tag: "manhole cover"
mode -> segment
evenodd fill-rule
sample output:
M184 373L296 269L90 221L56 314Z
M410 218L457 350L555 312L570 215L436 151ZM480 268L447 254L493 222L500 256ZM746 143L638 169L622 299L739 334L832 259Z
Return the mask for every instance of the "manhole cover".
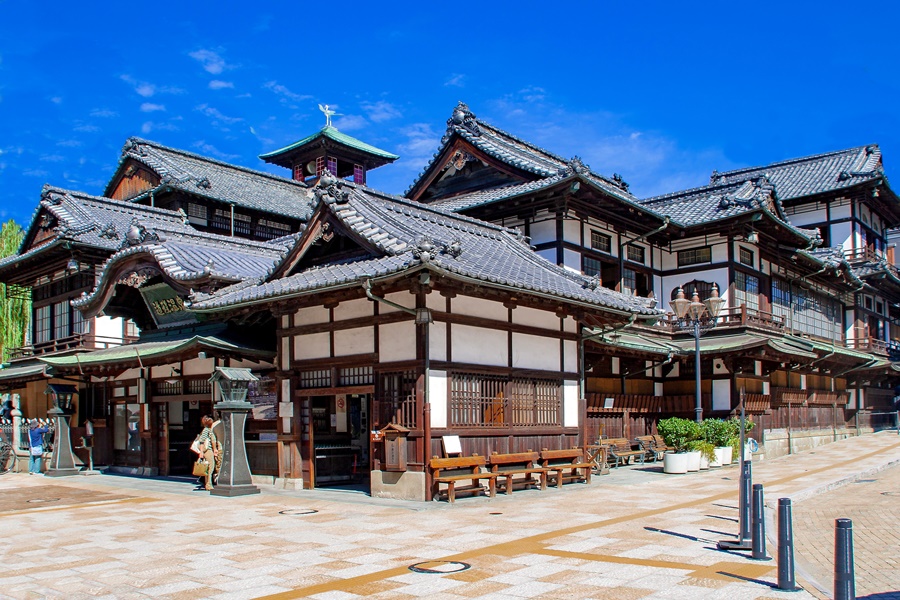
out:
M490 512L489 515L501 515L504 513L500 512Z
M883 492L880 494L887 496L900 496L900 492Z
M468 569L472 566L464 562L451 561L426 561L409 566L408 569L417 573L423 573L444 574L460 572Z
M53 502L58 501L61 499L59 498L37 498L33 499L27 500L28 503L38 503Z
M314 514L318 513L320 511L313 509L287 509L285 510L279 511L279 514L289 516L302 516Z

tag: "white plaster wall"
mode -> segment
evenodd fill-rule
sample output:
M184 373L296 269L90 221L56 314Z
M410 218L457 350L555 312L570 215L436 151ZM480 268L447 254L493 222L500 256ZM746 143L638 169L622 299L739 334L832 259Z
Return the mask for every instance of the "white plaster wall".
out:
M563 331L570 333L577 333L579 329L578 328L578 322L574 318L570 317L566 317L563 321Z
M559 327L559 320L554 313L547 311L539 310L526 307L518 307L512 311L512 323L544 328L557 332Z
M116 317L101 316L94 319L94 331L97 336L107 338L111 338L121 340L123 336L123 319Z
M426 307L434 311L446 312L446 298L437 292L433 292L426 295Z
M290 315L282 315L280 321L281 319L281 327L284 328L288 328L291 326L290 321Z
M558 371L560 367L559 352L559 340L550 338L517 333L513 333L513 368L540 369Z
M319 333L304 335L298 335L293 337L293 360L298 361L330 357L330 336L328 332Z
M374 316L374 302L366 298L343 302L334 309L334 315L335 321L371 316Z
M797 226L803 226L812 223L821 223L827 221L827 211L823 208L819 209L797 213L792 213L790 216L790 222Z
M578 245L581 245L581 221L574 219L568 218L563 220L563 236L565 241Z
M297 326L330 322L330 311L321 306L316 306L299 309L295 314L294 325Z
M553 264L556 264L556 249L551 248L549 249L542 250L535 252L540 256Z
M415 295L407 291L402 292L398 292L387 295L383 298L400 305L414 310L416 303ZM379 303L379 313L382 314L397 312L399 310L383 303Z
M564 267L576 272L581 272L581 255L580 253L570 249L564 249L563 259L564 261Z
M281 345L280 349L279 358L281 366L281 369L286 371L290 369L290 351L291 337L286 336L281 339Z
M578 408L579 392L579 385L577 381L564 381L563 388L563 427L577 427L579 424L579 412Z
M185 362L183 373L185 375L192 375L211 374L213 370L215 361L211 358L205 359L195 359Z
M448 391L447 373L444 371L431 371L429 378L429 395L431 407L431 428L443 428L448 426Z
M415 326L412 321L398 323L379 325L379 362L383 363L407 360L414 360L416 356L416 337Z
M508 321L508 309L502 303L464 296L458 296L451 300L451 313L474 316L506 322Z
M368 327L343 330L338 330L334 332L335 346L335 355L340 356L373 353L375 349L374 329L370 326Z
M844 201L847 203L831 202L831 216L832 220L836 220L851 217L851 203L848 201Z
M564 355L563 371L568 372L577 372L579 367L578 362L578 345L576 341L563 341Z
M712 410L729 410L731 407L731 383L729 379L718 379L712 381Z
M451 330L452 350L453 361L483 365L508 366L508 359L507 336L506 332L463 325L453 325Z
M851 224L847 222L843 223L837 223L830 226L830 242L831 246L843 246L844 250L852 249L852 231Z
M530 230L531 243L535 245L556 240L556 226L555 219L546 215L546 212L543 216L546 220L535 221L531 223Z
M141 373L139 368L131 368L133 369L128 369L119 375L114 378L114 380L124 380L135 379L139 377Z
M655 382L654 385L654 395L659 396L665 395L664 394L664 386L663 382Z
M447 360L447 346L446 342L447 338L447 323L435 322L430 325L429 336L430 360L441 361Z

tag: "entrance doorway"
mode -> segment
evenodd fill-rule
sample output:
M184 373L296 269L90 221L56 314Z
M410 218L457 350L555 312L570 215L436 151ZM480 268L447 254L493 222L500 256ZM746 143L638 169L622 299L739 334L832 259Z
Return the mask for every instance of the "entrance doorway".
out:
M315 486L360 485L369 486L369 477L370 451L368 429L371 394L338 394L327 396L315 396L311 398L310 406L312 414L312 435L315 465Z
M164 438L167 442L163 459L166 464L161 466L160 474L170 476L191 476L191 470L196 456L190 449L190 445L202 429L201 420L202 416L212 414L212 403L208 401L189 401L171 400L160 404L166 417L160 427L166 427Z

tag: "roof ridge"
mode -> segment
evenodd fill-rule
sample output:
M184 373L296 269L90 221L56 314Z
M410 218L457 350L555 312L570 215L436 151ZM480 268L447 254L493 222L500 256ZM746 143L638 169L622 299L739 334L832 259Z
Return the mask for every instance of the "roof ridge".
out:
M721 189L739 187L760 177L747 177L749 178L729 182L713 183L668 193L637 200L642 205L647 205L659 201L673 199L682 196L686 196L697 193L704 190L712 192Z
M556 160L566 165L569 161L561 156L547 150L510 133L480 119L475 116L475 120L478 125L486 127L523 145L544 155L549 158ZM454 125L454 127L459 127L459 125Z
M223 161L186 150L181 149L168 146L142 138L135 136L129 137L122 151L124 155L137 145L147 145L162 150L200 160L220 166L240 171L274 180L280 183L287 183L295 185L304 189L309 188L305 183L275 174Z
M728 177L744 173L780 167L806 162L810 162L824 158L849 153L855 151L867 151L871 149L875 149L880 150L877 144L869 144L858 146L811 155L793 158L754 167L747 167L721 172L714 170L713 176Z

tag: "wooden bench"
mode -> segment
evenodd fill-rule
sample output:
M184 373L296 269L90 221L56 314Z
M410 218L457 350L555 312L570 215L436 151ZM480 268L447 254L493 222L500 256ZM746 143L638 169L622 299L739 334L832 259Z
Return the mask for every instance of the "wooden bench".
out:
M527 487L539 483L541 491L547 488L547 470L540 466L538 453L530 450L525 452L507 454L493 453L489 458L491 472L496 474L498 479L504 486L505 494L511 494L514 484L522 484ZM525 475L523 479L513 479L517 475ZM538 481L533 478L534 474L540 475Z
M630 441L625 438L609 438L601 442L609 448L609 457L615 461L615 468L622 464L629 464L632 458L639 459L641 464L644 464L645 449L634 450Z
M668 446L660 435L648 435L644 436L639 436L635 438L635 441L641 444L648 456L652 456L654 460L658 460L662 458L665 452L670 451L675 451L674 447Z
M595 463L585 460L583 449L577 448L572 449L552 450L542 449L540 453L541 466L546 470L548 479L554 477L557 487L561 487L564 481L583 481L590 484L592 469Z
M466 457L439 458L435 456L430 461L429 465L432 472L432 478L433 498L439 498L441 491L439 487L441 483L447 484L446 494L449 502L454 503L456 492L468 492L479 493L483 491L483 486L479 481L488 480L489 495L492 499L496 493L496 482L497 474L481 471L485 464L485 457L477 455ZM469 485L457 487L456 483L462 481L471 481Z

